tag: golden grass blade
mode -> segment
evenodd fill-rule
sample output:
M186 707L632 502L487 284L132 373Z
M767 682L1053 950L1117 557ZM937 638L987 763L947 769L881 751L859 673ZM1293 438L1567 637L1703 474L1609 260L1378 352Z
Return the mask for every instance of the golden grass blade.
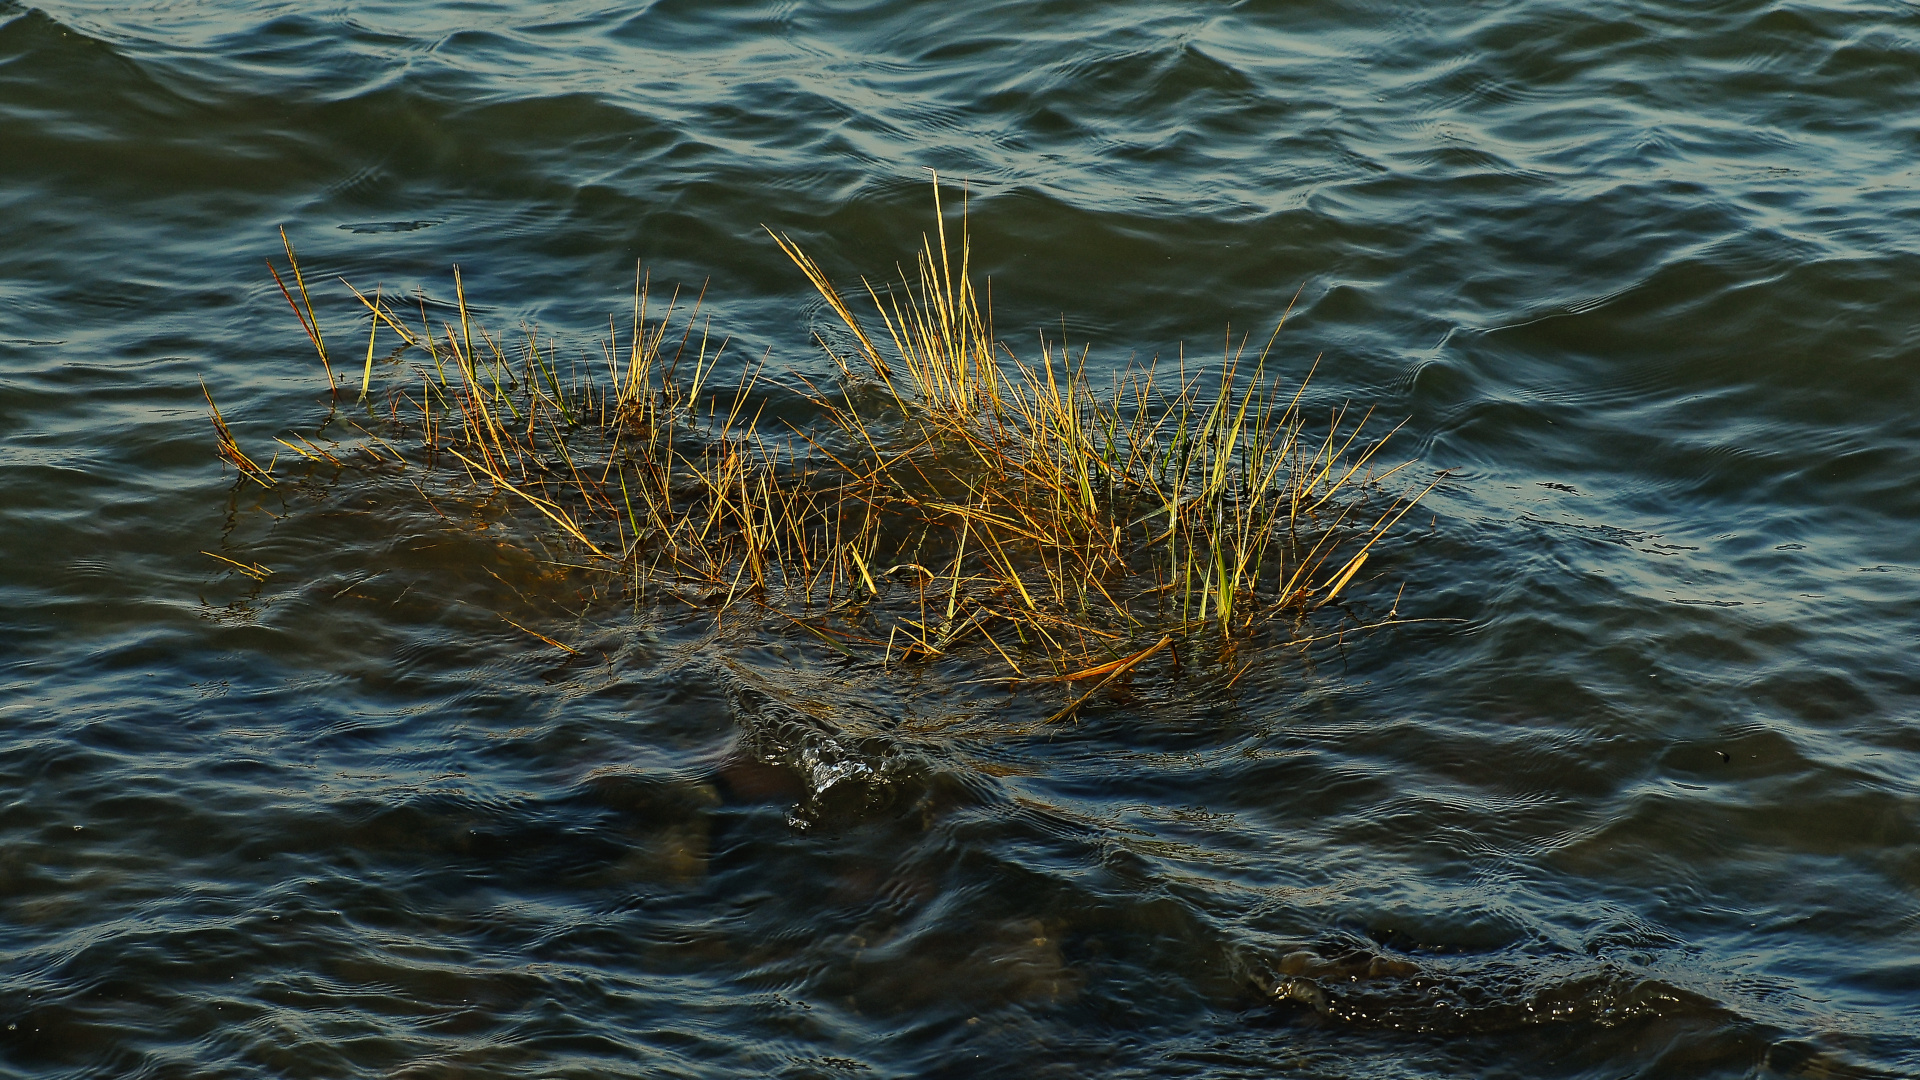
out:
M1114 665L1104 679L1063 708L1046 719L1045 723L1053 723L1072 715L1095 695L1119 678L1153 656L1173 645L1172 635L1165 635L1153 645Z
M502 614L496 612L499 618L514 628L534 637L551 646L572 655L577 655L577 650L539 632L526 627Z
M329 379L330 390L337 395L337 384L322 340L317 325L311 321L310 306L308 313L303 313L284 284L270 260L267 261L268 268L287 303L294 311L315 348ZM301 285L303 300L306 296L304 286Z
M275 486L270 468L262 468L242 451L202 379L201 386L210 411L210 419L216 434L216 455L223 463L232 465L241 475L270 490Z
M376 296L371 306L374 314L370 321L369 338L362 385L357 401L365 402L369 395L375 351L375 342L380 321L379 312L380 291L377 286Z
M1321 603L1324 604L1332 602L1352 579L1367 560L1368 552L1363 550L1352 558L1331 585Z
M548 501L533 495L516 486L497 472L450 449L449 453L470 467L479 471L501 487L525 500L596 555L605 558L610 557L589 538L566 512Z
M260 563L243 563L219 554L202 549L200 553L233 566L241 573L256 580L262 581L274 572Z

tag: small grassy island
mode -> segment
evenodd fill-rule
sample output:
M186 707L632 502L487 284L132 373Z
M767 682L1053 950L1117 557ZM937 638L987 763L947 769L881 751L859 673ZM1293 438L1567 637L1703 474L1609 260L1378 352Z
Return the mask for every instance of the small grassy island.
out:
M1231 341L1217 370L1133 366L1098 386L1087 375L1087 354L1042 339L1038 355L1022 359L998 338L972 279L964 220L950 245L935 183L936 228L892 290L862 281L867 322L789 236L772 238L819 292L846 332L818 338L838 372L830 386L754 368L730 386L714 386L717 351L697 315L652 311L644 284L637 286L629 331L603 341L598 372L567 364L528 327L517 347L471 318L456 269L457 317L413 323L384 296L353 291L371 325L359 400L383 401L355 459L307 440L282 445L331 469L411 469L421 497L437 504L504 498L541 517L575 564L605 571L635 599L786 624L838 653L901 663L956 656L1018 681L1062 688L1061 718L1149 661L1215 667L1236 680L1258 652L1393 623L1398 618L1313 617L1352 591L1371 553L1425 492L1393 494L1382 483L1404 468L1375 465L1386 438L1362 438L1368 417L1340 408L1310 419L1302 407L1305 379L1288 389L1269 367L1273 336L1255 354ZM292 246L284 291L341 394ZM220 457L250 482L272 487L281 481L242 450L213 407ZM767 421L767 389L776 386L806 402L812 422ZM376 381L375 353L382 334L414 361Z

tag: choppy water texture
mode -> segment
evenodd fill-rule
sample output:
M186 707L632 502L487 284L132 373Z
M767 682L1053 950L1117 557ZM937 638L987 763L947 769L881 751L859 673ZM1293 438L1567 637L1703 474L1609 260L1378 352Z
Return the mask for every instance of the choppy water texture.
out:
M1251 1076L1879 1077L1920 1074L1920 327L1920 9L1904 2L1383 2L523 3L341 5L216 3L0 5L0 1067L26 1077ZM1420 468L1460 470L1370 571L1375 605L1405 583L1404 615L1448 618L1272 661L1234 688L1150 685L1042 738L1020 730L1059 701L818 656L801 642L740 640L695 617L582 599L583 582L402 496L314 478L279 502L239 496L213 460L200 377L254 450L325 421L324 380L263 266L285 224L313 277L446 297L453 262L493 326L535 322L587 351L640 264L697 288L735 358L817 373L818 304L760 227L789 231L841 277L886 272L929 222L925 167L968 182L977 267L992 275L998 329L1018 348L1047 326L1092 343L1095 368L1151 356L1217 357L1224 329L1263 329L1302 290L1280 348L1295 373L1322 352L1318 404L1377 403ZM352 300L332 288L320 319L353 352ZM270 566L258 586L201 550ZM576 647L572 658L503 623L503 616Z

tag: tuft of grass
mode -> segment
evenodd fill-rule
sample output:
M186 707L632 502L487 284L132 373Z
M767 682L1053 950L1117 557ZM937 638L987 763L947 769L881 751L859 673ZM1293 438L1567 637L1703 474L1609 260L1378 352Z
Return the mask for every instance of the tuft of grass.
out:
M974 283L964 209L953 241L934 178L935 229L888 290L863 279L851 302L790 236L768 231L848 332L841 346L818 339L836 368L832 381L770 377L763 358L728 387L714 384L728 341L715 337L697 296L684 312L677 290L657 312L640 273L626 326L610 323L597 360L563 362L554 342L523 326L510 342L472 319L459 269L453 275L457 317L409 324L384 293L352 291L369 322L361 400L385 429L375 463L419 466L447 498L503 496L535 512L587 566L613 575L634 597L789 625L847 656L876 655L888 664L954 657L999 668L1023 683L1089 687L1053 716L1057 720L1157 658L1237 657L1249 646L1297 643L1317 636L1307 621L1360 586L1363 567L1427 489L1395 496L1383 484L1408 466L1375 464L1393 431L1368 435L1372 411L1306 409L1306 379L1287 387L1271 355L1285 318L1255 351L1229 337L1218 365L1147 364L1094 383L1087 353L1046 338L1024 359L994 335L991 312ZM385 418L372 401L377 336L385 329L417 360L384 384ZM765 404L779 394L803 400L819 420L803 425L767 422ZM258 484L274 481L241 453L215 409L221 457ZM328 358L289 242L301 303L286 295L325 364Z

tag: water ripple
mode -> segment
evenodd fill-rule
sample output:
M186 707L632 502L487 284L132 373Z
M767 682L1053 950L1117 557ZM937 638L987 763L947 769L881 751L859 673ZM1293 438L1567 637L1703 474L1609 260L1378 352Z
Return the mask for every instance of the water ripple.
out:
M1398 3L801 3L125 4L0 5L0 538L0 729L0 1062L25 1075L699 1075L1902 1076L1918 1068L1920 822L1911 641L1920 622L1916 297L1915 62L1910 4ZM1039 328L1092 340L1095 367L1157 356L1211 362L1226 335L1268 327L1300 290L1279 363L1296 373L1325 351L1312 407L1378 400L1421 469L1459 468L1376 568L1426 623L1272 661L1229 693L1151 676L1057 730L1035 727L1049 702L968 683L974 672L841 665L784 638L616 605L489 507L423 508L403 481L351 483L317 469L269 500L239 497L214 470L200 376L250 447L329 423L313 355L261 268L286 225L313 282L345 275L446 311L451 263L492 324L537 323L585 359L640 263L705 296L738 355L814 372L814 298L768 246L761 224L796 235L841 280L885 276L926 225L926 166L967 185L976 264L994 276L997 326L1023 356ZM355 336L351 297L319 299L328 333ZM247 580L203 551L272 567ZM549 651L504 619L571 643Z

